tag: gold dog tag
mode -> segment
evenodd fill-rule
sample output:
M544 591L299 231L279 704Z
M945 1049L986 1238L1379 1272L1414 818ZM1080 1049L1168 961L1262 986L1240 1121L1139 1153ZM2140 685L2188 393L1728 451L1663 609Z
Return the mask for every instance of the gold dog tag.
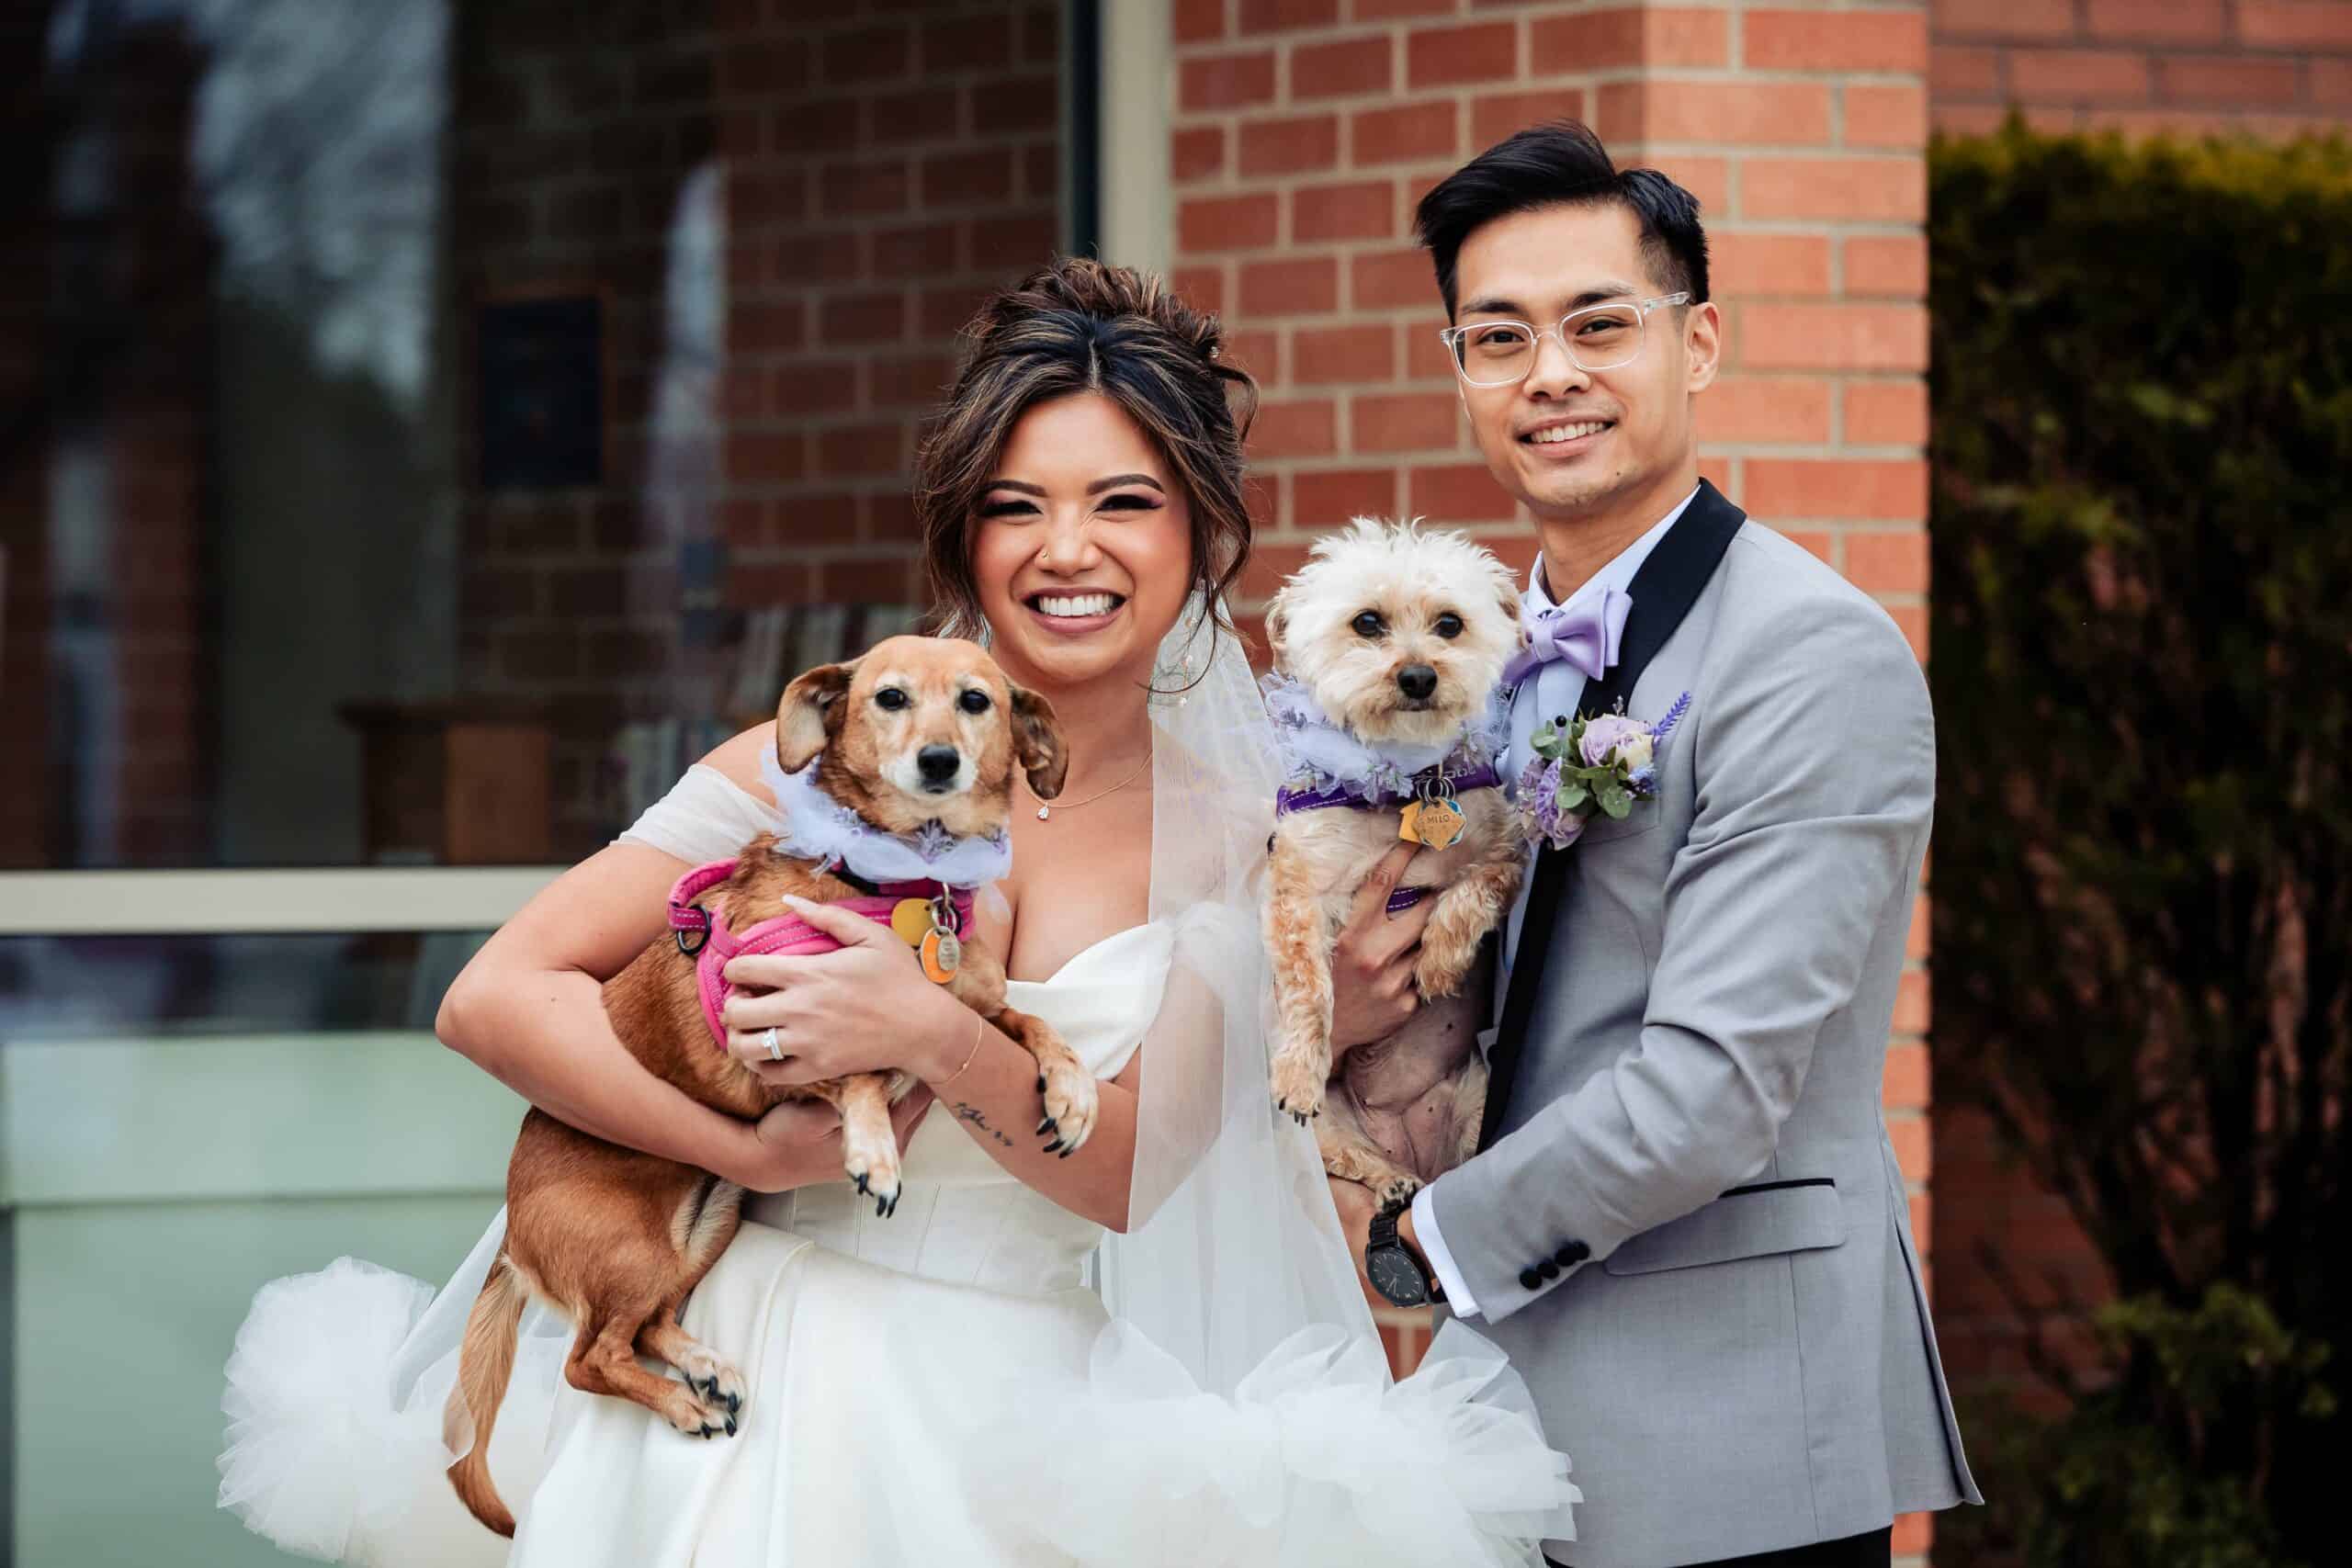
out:
M931 899L923 897L908 897L898 901L891 912L889 923L894 932L910 947L920 946L934 923Z
M1461 809L1452 799L1433 798L1415 801L1405 807L1400 823L1399 837L1401 840L1417 842L1435 851L1445 851L1458 842L1466 831L1466 821Z
M961 945L959 938L943 926L933 925L922 939L919 954L925 976L934 984L944 985L951 981L960 967Z

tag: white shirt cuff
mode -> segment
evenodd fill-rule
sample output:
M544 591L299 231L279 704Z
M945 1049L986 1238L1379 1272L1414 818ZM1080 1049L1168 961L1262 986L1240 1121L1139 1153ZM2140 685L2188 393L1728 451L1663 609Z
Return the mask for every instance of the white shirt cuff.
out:
M1478 1315L1478 1309L1444 1244L1436 1222L1430 1187L1423 1187L1415 1193L1410 1207L1417 1242L1444 1293L1445 1304L1457 1317L1469 1318Z

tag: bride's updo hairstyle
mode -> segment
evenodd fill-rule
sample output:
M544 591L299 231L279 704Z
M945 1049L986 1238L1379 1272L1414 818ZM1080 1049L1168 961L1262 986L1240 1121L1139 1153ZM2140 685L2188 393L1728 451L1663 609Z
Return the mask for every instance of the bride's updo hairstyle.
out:
M1258 402L1252 378L1222 360L1219 322L1174 298L1159 276L1075 256L1058 260L988 301L964 330L969 355L918 457L914 492L937 619L946 636L976 636L983 624L971 563L971 522L1015 424L1034 406L1068 395L1092 391L1109 398L1155 443L1186 491L1191 514L1193 590L1218 607L1217 626L1226 631L1221 594L1244 569L1252 533L1243 496L1243 442Z

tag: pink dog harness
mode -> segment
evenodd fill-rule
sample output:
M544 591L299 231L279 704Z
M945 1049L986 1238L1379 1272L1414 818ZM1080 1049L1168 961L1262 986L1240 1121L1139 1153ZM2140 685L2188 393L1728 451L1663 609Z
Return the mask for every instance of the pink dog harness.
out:
M842 944L793 911L763 920L738 936L695 901L733 873L738 863L729 859L703 865L678 880L669 898L669 923L680 953L696 961L700 1000L714 1038L724 1049L726 1035L721 1009L735 987L723 976L726 964L738 954L801 956L836 951ZM895 882L874 885L874 893L836 902L829 907L854 912L890 928L912 945L922 938L907 934L905 905L917 904L925 932L937 926L956 934L968 928L973 908L973 891L933 882Z

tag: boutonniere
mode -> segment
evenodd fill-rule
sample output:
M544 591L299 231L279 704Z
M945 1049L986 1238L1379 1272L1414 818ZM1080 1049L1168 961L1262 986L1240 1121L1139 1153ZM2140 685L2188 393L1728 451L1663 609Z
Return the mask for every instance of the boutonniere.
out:
M1566 728L1546 721L1531 737L1532 756L1516 784L1515 795L1526 836L1563 850L1577 840L1596 810L1616 820L1627 818L1635 803L1653 799L1657 792L1658 751L1688 709L1691 697L1686 691L1656 724L1631 717L1622 711L1573 718Z

